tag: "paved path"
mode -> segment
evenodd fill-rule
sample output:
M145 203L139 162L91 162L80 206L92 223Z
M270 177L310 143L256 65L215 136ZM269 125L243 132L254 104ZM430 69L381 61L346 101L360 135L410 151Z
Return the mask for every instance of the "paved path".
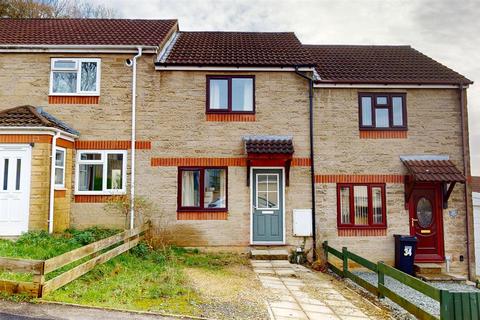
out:
M270 309L270 315L273 320L285 320L302 319L315 320L319 319L324 320L363 320L370 319L367 315L344 297L331 282L331 277L320 273L314 273L303 266L291 264L287 261L271 261L251 260L251 263L263 286L272 292L272 297L268 302ZM303 290L307 281L314 281L317 288L321 287L322 297L314 297Z

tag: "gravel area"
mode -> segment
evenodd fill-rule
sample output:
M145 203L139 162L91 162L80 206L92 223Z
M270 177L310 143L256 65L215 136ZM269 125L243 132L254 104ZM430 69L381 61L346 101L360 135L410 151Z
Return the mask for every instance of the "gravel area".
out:
M440 312L440 304L435 300L407 286L392 278L385 276L385 283L386 287L400 295L433 315L439 316ZM448 282L428 282L433 286L442 289L454 291L469 291L480 292L480 290L464 283ZM377 274L372 272L354 271L353 273L376 286L377 284ZM399 306L387 298L383 300L394 309L400 311L398 310ZM406 319L410 318L404 313L401 317L398 312L399 318Z

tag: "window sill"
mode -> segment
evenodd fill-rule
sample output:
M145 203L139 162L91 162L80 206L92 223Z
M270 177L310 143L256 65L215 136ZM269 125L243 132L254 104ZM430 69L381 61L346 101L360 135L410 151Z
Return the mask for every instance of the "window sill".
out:
M228 212L226 211L177 211L177 220L228 220Z
M51 104L99 104L99 95L49 95L48 98L48 103Z
M338 227L337 232L338 230L338 236L348 237L359 236L386 236L387 234L387 229L386 225L381 227Z
M256 115L253 113L206 113L206 121L215 122L255 122L256 120Z
M408 137L408 130L406 129L385 130L371 129L360 129L359 134L360 139L407 139Z
M76 194L74 197L75 203L104 203L113 201L118 200L124 200L126 196L124 195L115 195L111 194L109 195L95 194L97 195L92 194L88 195L89 194Z

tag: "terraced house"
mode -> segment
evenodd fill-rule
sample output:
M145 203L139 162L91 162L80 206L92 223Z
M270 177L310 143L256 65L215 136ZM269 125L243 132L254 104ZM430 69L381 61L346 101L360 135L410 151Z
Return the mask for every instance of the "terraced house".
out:
M326 240L336 246L346 246L371 259L393 261L393 234L415 234L419 239L417 261L438 263L464 275L474 266L471 200L468 193L469 161L466 90L471 81L408 46L359 46L303 45L293 33L231 32L180 32L177 20L24 20L0 19L0 53L0 235L12 237L28 230L47 229L51 231L97 225L120 227L135 225L135 216L107 210L104 203L117 198L144 197L155 204L156 211L150 218L155 226L168 227L171 241L183 246L208 246L245 249L260 246L285 246L293 248L306 243L307 248Z

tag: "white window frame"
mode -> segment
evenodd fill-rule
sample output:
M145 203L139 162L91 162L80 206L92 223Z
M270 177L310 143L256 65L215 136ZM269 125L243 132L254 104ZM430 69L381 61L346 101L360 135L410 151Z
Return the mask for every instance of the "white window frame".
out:
M66 156L67 156L66 149L61 147L56 147L56 152L59 151L63 152L63 161L62 166L58 166L56 162L56 157L54 160L55 165L55 169L54 174L55 174L56 169L63 169L63 172L62 183L60 184L55 183L55 189L64 189L65 187L65 174Z
M279 184L280 182L278 173L257 173L256 176L256 195L255 193L256 199L256 209L259 210L279 210L280 192L280 186ZM276 189L277 195L277 203L276 207L264 207L259 207L258 202L258 196L259 192L258 183L259 179L257 178L260 176L273 176L271 175L276 176L277 182L277 191ZM269 189L267 192L267 206L268 206L268 194L270 191ZM267 180L268 182L268 177Z
M101 59L97 58L52 58L51 61L50 82L49 89L49 95L56 96L99 96L100 94L101 65ZM54 72L62 72L62 71L66 72L67 71L76 71L77 75L76 92L71 93L67 93L53 92L53 76ZM95 91L81 91L81 62L97 62L96 87ZM64 60L75 62L75 68L54 68L55 62Z
M122 195L126 194L127 170L127 150L77 150L76 160L75 183L75 195ZM82 164L103 164L102 185L102 190L96 191L79 191L79 166ZM107 173L108 155L111 154L123 154L122 173L122 189L107 189ZM81 160L81 155L86 153L96 153L101 155L101 160Z

